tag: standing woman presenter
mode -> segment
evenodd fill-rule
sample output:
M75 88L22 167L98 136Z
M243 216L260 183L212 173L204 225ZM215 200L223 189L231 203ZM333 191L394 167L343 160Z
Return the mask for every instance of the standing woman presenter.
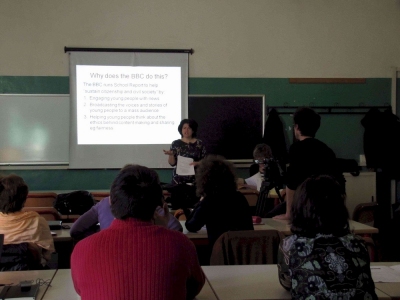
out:
M164 154L168 155L168 163L174 167L173 172L172 184L177 184L194 183L195 179L195 175L190 175L186 176L177 174L177 169L176 167L178 162L179 156L193 159L193 162L189 165L197 166L200 160L206 156L206 150L201 140L197 139L196 136L198 125L196 121L192 119L183 119L178 126L178 130L181 135L181 139L173 141L171 145L170 150L163 150Z

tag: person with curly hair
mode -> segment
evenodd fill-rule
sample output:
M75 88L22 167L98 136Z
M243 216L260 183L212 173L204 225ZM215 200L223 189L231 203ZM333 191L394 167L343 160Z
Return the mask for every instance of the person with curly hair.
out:
M201 198L189 215L186 209L187 219L185 224L188 231L195 232L199 230L206 224L209 242L211 249L220 235L228 231L239 230L254 230L253 226L252 217L249 205L243 194L237 190L236 177L232 164L221 157L210 155L202 160L198 168L196 175L196 179L197 195Z
M345 201L345 195L341 186L332 176L323 175L306 179L296 190L293 199L290 217L292 235L282 240L278 251L278 268L280 284L286 289L291 291L292 299L377 299L374 284L371 275L369 254L362 238L351 233L348 220L349 216Z

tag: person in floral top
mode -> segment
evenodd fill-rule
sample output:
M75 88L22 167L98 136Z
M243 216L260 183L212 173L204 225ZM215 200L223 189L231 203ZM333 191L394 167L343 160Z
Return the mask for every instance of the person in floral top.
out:
M291 227L292 235L282 240L278 254L278 268L280 284L286 289L291 291L292 299L377 299L374 283L371 276L369 253L361 237L350 233L348 220L349 216L345 203L345 196L341 192L340 184L328 175L308 178L299 186L294 195L293 204L291 208Z
M180 156L194 159L191 165L196 167L199 163L206 155L206 150L201 140L197 139L196 137L198 125L196 121L192 119L183 119L178 126L178 130L181 135L181 139L173 141L170 150L164 150L164 154L168 155L168 163L172 166L174 166L173 173L172 184L195 183L195 175L186 176L180 175L176 173L176 167L179 155Z

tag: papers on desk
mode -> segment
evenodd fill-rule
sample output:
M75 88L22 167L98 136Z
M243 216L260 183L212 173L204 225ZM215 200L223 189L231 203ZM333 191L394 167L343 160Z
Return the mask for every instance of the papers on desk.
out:
M180 175L185 176L195 175L194 166L189 164L193 163L193 159L191 158L180 156L178 156L177 159L176 174Z
M379 266L375 265L370 267L372 276L374 282L382 282L386 283L393 282L400 282L400 265L395 265L390 267L386 266Z

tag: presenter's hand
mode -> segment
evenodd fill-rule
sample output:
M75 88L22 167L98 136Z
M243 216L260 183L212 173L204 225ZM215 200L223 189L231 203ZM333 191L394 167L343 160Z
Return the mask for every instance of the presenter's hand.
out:
M171 150L163 150L164 154L167 155L172 155L170 156L174 155L174 152Z
M195 167L199 165L201 163L199 162L193 162L189 164L192 165Z
M168 204L164 202L163 207L159 206L156 209L153 216L154 224L157 225L167 228L168 226L169 220L172 215L171 215L169 211Z

